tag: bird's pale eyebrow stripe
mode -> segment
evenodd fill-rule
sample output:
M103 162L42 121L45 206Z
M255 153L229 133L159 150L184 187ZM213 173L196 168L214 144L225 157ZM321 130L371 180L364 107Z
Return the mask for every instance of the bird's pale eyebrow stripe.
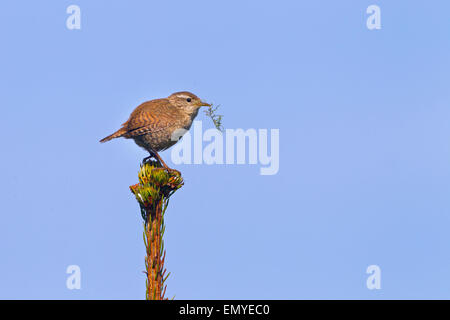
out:
M187 98L185 99L190 98L192 97L186 95L180 94L181 95L177 95L177 97L183 98Z

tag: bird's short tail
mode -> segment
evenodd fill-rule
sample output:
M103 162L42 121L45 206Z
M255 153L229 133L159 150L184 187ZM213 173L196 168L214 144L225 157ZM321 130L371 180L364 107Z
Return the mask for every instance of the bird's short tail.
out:
M101 143L103 143L113 139L116 138L123 136L127 131L126 129L122 128L120 129L114 133L100 140Z

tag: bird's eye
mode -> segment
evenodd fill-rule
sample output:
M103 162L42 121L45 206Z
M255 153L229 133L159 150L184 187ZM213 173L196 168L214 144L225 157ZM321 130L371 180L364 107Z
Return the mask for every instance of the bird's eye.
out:
M191 102L191 98L187 98L186 100L187 102Z

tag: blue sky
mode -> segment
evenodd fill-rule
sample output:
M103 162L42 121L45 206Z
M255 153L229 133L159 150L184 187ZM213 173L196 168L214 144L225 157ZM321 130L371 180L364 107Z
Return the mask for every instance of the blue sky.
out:
M274 176L261 176L256 165L172 165L169 150L161 154L168 163L183 173L186 185L173 196L166 217L168 296L184 299L341 299L450 298L450 93L448 89L450 70L450 4L446 1L274 1L17 1L3 2L0 7L1 60L0 76L3 132L0 195L1 227L0 238L0 299L141 299L145 298L144 249L139 208L127 186L136 183L139 163L146 153L129 140L117 140L101 145L97 141L117 129L139 103L186 89L221 106L225 128L280 129L280 171ZM81 7L81 30L66 29L66 8L73 3ZM66 267L77 264L81 269L81 290L66 289ZM366 289L366 268L374 264L381 268L381 290ZM368 30L366 8L373 4L380 6L382 30ZM200 113L204 129L213 127L211 121Z

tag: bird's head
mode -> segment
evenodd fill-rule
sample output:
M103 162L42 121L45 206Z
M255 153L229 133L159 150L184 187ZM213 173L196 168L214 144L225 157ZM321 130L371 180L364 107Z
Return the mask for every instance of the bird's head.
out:
M177 92L172 94L167 98L170 102L172 104L179 108L189 115L197 115L199 108L203 106L211 106L210 104L203 101L198 97L195 94L185 91L181 92Z

